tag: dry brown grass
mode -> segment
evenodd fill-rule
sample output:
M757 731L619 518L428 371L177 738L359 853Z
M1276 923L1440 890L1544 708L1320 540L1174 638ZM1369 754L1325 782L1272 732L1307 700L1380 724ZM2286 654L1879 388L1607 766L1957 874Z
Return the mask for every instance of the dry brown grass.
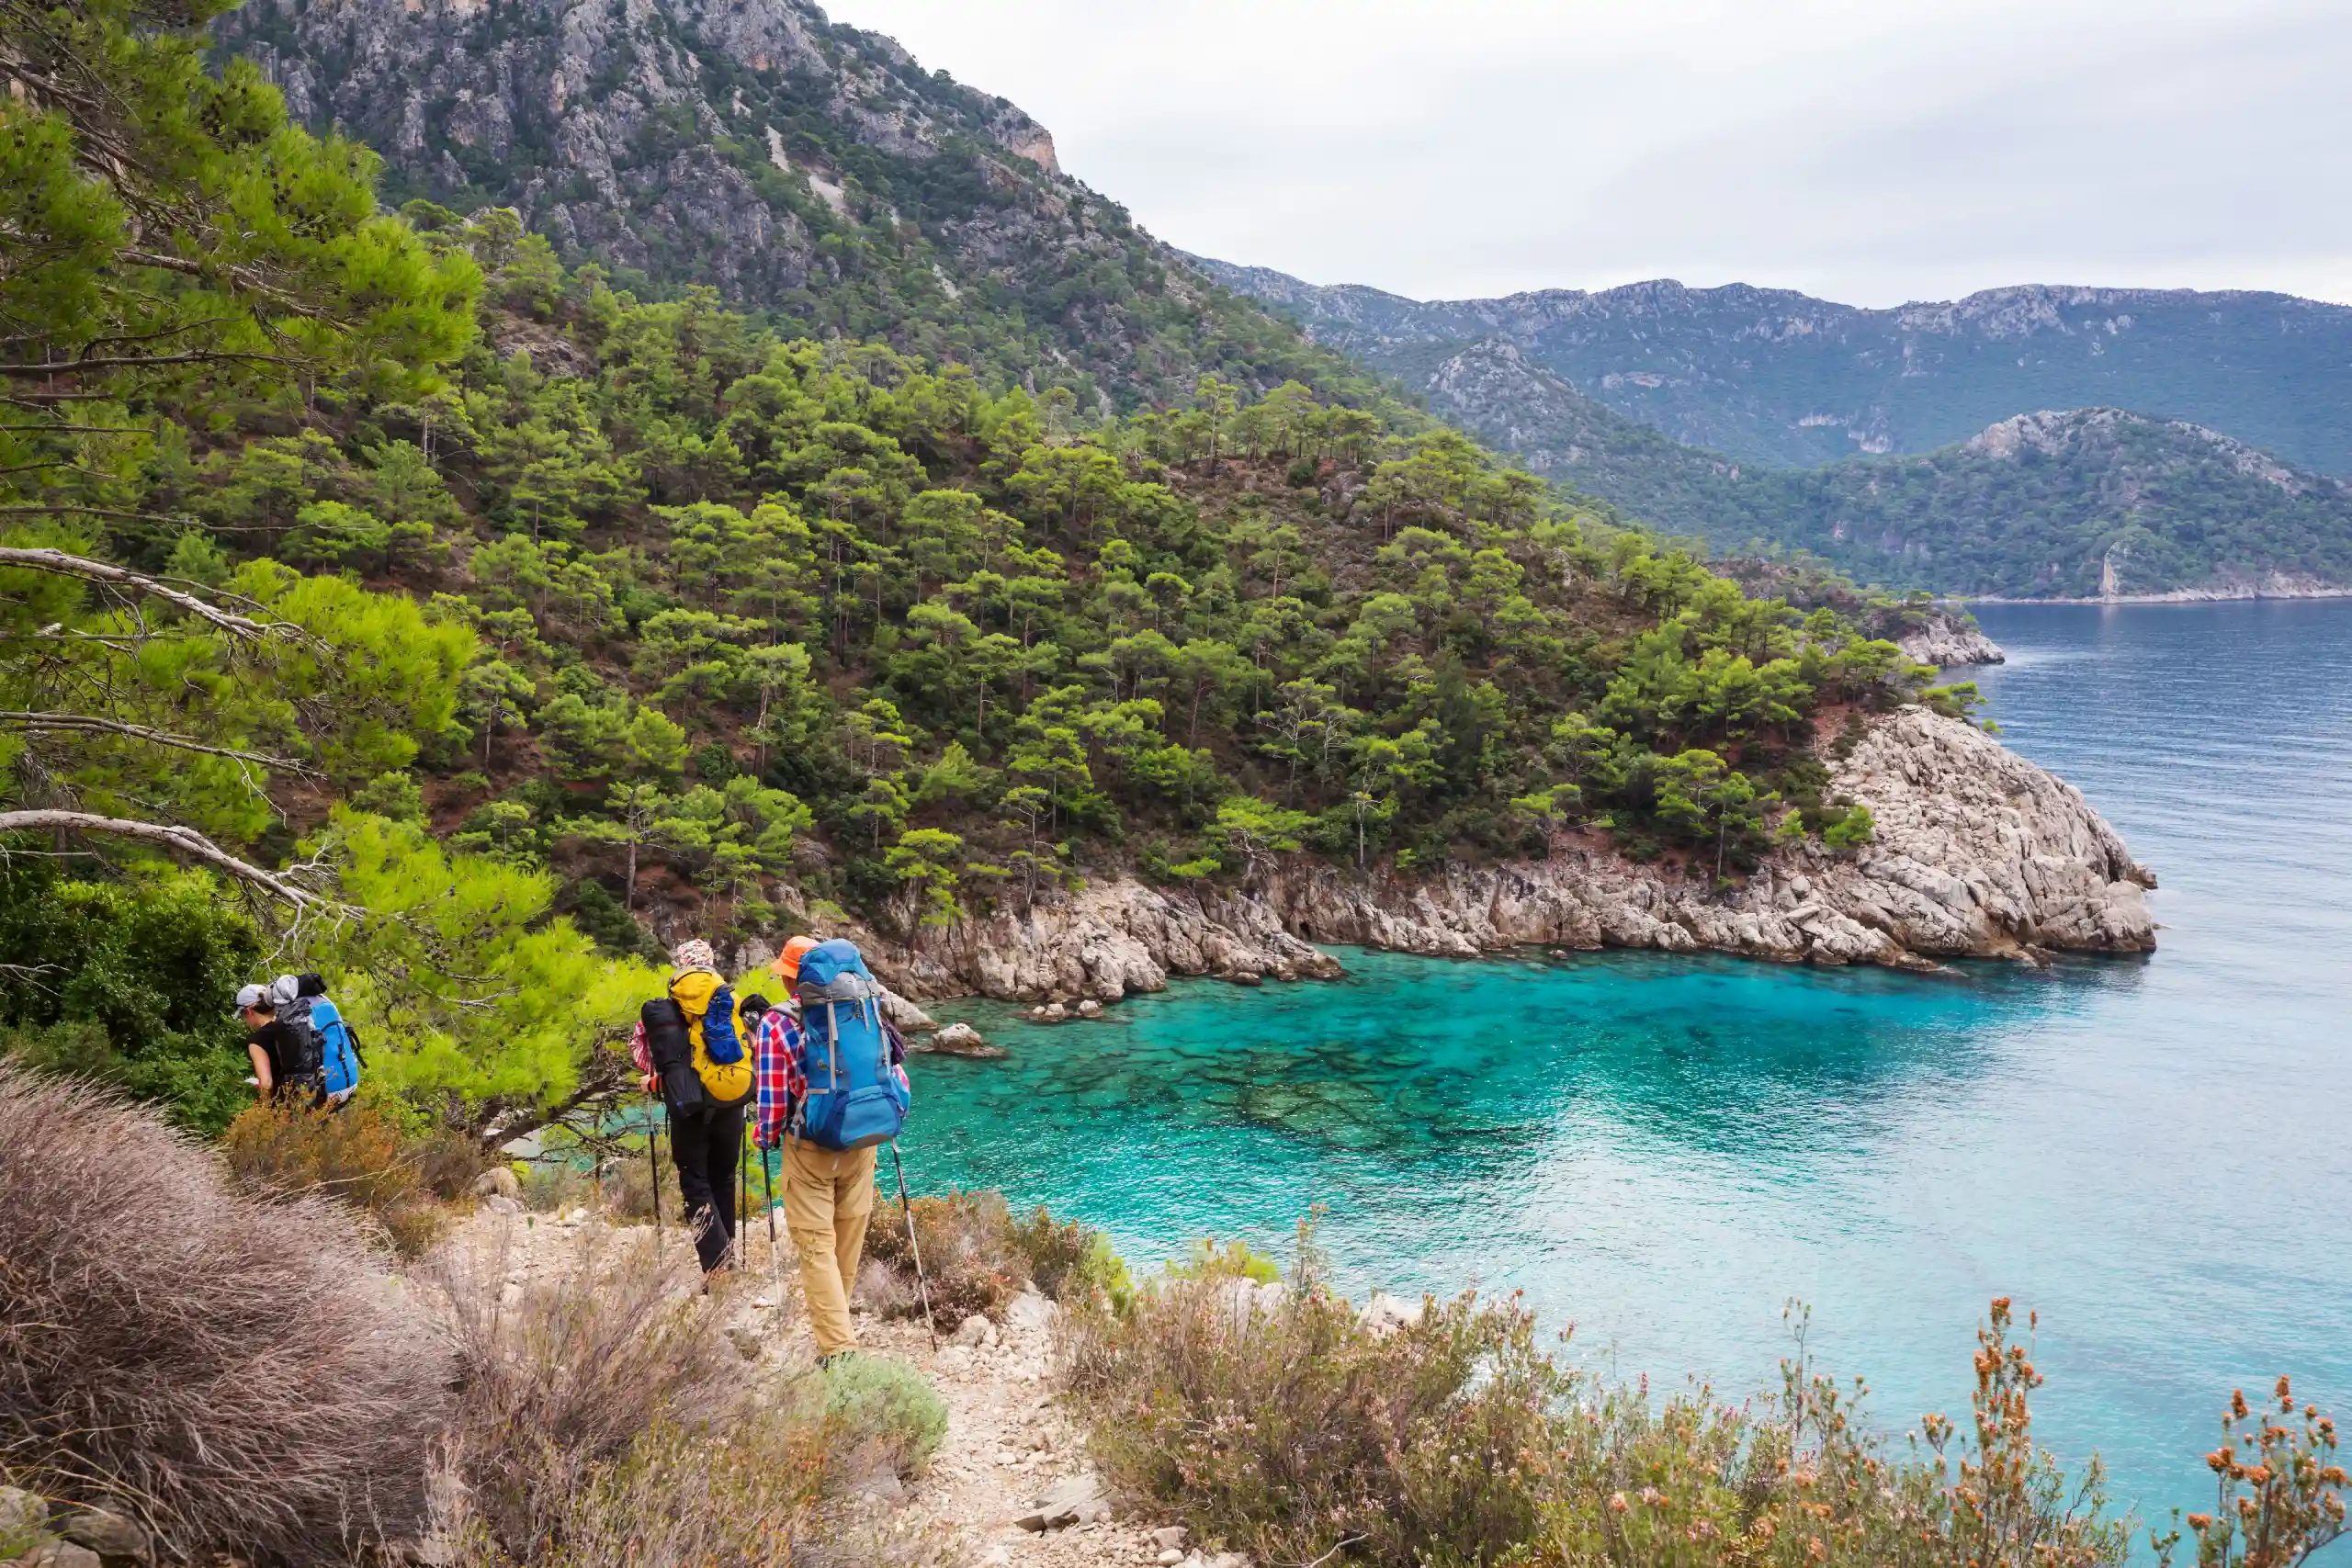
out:
M932 1306L941 1323L951 1327L976 1312L992 1314L1032 1280L1032 1269L1003 1197L995 1191L959 1191L913 1200L911 1208ZM913 1303L913 1267L904 1215L893 1195L878 1193L867 1236L866 1256L896 1276L897 1289L868 1289L871 1297L890 1315L910 1315L922 1310Z
M461 1371L460 1410L448 1458L466 1501L459 1531L487 1538L513 1562L532 1562L565 1540L572 1508L592 1486L617 1484L610 1472L663 1418L701 1431L732 1417L741 1406L739 1359L707 1318L706 1304L684 1272L665 1266L649 1244L588 1246L565 1275L511 1302L503 1300L506 1258L453 1250L435 1259L432 1275L449 1297Z
M216 1157L151 1114L95 1089L0 1064L0 1461L24 1483L59 1497L103 1503L145 1519L185 1561L230 1552L246 1562L300 1564L351 1560L377 1542L413 1538L424 1518L427 1457L449 1411L450 1359L442 1341L344 1212L319 1196L268 1201L238 1191Z
M502 1248L445 1251L433 1261L434 1280L448 1293L463 1366L459 1415L446 1451L442 1537L459 1568L648 1568L681 1564L749 1568L850 1561L890 1568L929 1559L937 1542L924 1533L862 1531L845 1497L885 1464L910 1473L937 1444L945 1410L913 1370L859 1359L854 1387L815 1371L756 1395L746 1386L742 1361L718 1329L724 1303L698 1294L699 1274L663 1261L650 1245L591 1242L564 1273L514 1300L504 1290L508 1259Z

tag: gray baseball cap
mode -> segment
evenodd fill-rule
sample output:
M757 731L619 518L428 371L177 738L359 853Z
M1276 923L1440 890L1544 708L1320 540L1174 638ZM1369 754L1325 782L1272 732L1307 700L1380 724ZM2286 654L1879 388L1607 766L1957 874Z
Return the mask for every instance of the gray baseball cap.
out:
M268 1005L268 988L259 984L248 984L239 989L235 996L234 1008L239 1011Z

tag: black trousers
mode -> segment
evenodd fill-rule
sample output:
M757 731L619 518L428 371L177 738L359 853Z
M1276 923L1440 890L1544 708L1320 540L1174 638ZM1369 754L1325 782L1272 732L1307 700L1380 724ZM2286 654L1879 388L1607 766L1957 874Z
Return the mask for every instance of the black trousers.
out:
M702 1268L709 1273L725 1265L729 1258L738 1222L737 1179L746 1118L746 1104L722 1108L706 1107L670 1118L671 1144L688 1227L693 1232Z

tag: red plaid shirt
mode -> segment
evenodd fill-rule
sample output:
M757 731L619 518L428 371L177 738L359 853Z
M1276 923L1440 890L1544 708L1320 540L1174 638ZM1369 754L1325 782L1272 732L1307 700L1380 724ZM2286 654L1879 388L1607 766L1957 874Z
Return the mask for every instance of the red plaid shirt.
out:
M763 1149L775 1147L789 1127L796 1109L808 1093L805 1069L805 1034L797 1020L783 1008L771 1008L755 1032L753 1051L757 1111L754 1141ZM886 1021L883 1029L889 1043L892 1066L903 1086L909 1082L904 1066L905 1046L898 1030Z
M803 1064L804 1035L797 1022L784 1008L772 1008L761 1021L754 1037L756 1106L755 1144L763 1149L775 1147L794 1106L807 1095L807 1084Z

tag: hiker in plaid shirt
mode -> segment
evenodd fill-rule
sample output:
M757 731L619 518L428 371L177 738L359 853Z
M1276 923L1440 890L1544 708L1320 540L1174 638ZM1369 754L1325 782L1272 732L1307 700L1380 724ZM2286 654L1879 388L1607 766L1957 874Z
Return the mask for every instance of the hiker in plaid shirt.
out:
M790 1002L771 1007L758 1026L754 1040L754 1058L756 1103L755 1145L763 1150L776 1147L792 1110L808 1092L802 1060L805 1042L798 1021L790 1010L797 1004Z
M808 1092L806 1038L794 1002L771 1007L757 1027L752 1044L757 1105L754 1141L763 1151L782 1146L783 1208L800 1266L803 1286L821 1364L854 1348L854 1330L849 1309L874 1201L876 1151L873 1147L836 1152L804 1142L797 1136L797 1113ZM818 944L814 938L794 937L770 968L792 997L801 956ZM885 1023L893 1069L904 1083L903 1047L895 1030Z

